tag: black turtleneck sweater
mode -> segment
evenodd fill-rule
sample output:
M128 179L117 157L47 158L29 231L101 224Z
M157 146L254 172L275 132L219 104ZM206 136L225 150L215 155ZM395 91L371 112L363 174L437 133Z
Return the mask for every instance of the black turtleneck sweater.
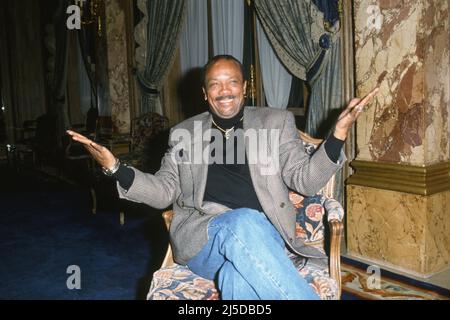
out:
M237 143L244 143L243 139L230 138L228 146L234 149L234 159L233 163L227 163L226 159L227 149L227 141L222 133L223 153L223 164L212 163L208 167L207 181L203 200L222 204L232 209L243 208L251 208L259 211L263 211L253 186L250 174L247 158L245 156L245 163L238 164L237 157ZM212 113L213 121L212 128L230 129L234 126L234 130L243 129L243 119L244 107L234 118L227 119L223 119ZM245 148L240 149L245 151Z
M245 207L263 211L254 189L250 174L247 158L245 156L245 163L241 164L237 164L237 141L244 142L241 140L235 139L231 145L234 149L235 161L230 164L226 164L226 140L224 135L222 135L223 151L224 158L223 164L211 163L208 168L207 181L203 201L209 201L222 204L232 209L241 208ZM211 128L217 128L217 126L225 130L234 127L235 130L239 129L243 129L243 118L244 107L237 115L230 119L223 119L212 113L214 122ZM334 137L334 135L331 135L325 142L325 150L331 161L337 162L341 150L344 143L345 142ZM131 186L134 180L134 171L127 167L121 165L118 171L114 174L114 178L118 181L122 188L128 190ZM211 142L213 142L214 136Z

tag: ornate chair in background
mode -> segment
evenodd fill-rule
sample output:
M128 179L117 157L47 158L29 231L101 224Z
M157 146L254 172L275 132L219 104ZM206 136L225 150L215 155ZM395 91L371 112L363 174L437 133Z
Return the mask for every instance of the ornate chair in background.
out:
M114 134L112 121L110 117L96 117L95 124L90 126L95 129L90 131L85 129L91 121L87 118L87 124L73 125L72 129L91 138L99 144L104 146L111 150L122 162L142 170L145 166L146 159L150 158L155 161L160 161L151 148L151 141L170 126L167 118L156 113L147 113L131 121L131 135L126 135ZM99 186L99 181L103 176L90 155L80 143L72 141L70 138L65 153L66 160L73 161L84 162L89 171L89 187L92 199L92 212L94 215L97 211L97 193L95 185ZM119 221L122 226L125 222L124 205L118 204L119 210ZM118 200L119 204L123 200ZM151 152L151 155L146 154Z
M152 162L157 162L158 168L161 160L159 156L160 151L159 148L163 145L165 149L168 143L154 143L165 131L166 133L169 128L169 122L168 118L156 113L150 112L133 119L131 123L130 152L125 154L116 155L122 163L124 163L146 172L154 172ZM125 223L125 215L123 205L120 205L121 208L119 213L121 226ZM119 200L120 202L124 200Z
M139 169L143 168L147 159L150 155L146 154L149 150L149 145L153 139L154 139L169 128L169 121L167 117L152 112L144 114L141 116L133 119L131 123L131 146L129 154L118 156L121 161Z
M291 191L289 195L291 201L296 209L296 236L304 239L305 243L322 252L326 252L329 258L326 262L315 259L307 259L287 251L287 253L299 272L323 300L329 300L340 299L341 291L340 252L340 245L342 236L344 211L340 203L332 198L336 179L332 177L325 187L317 195L310 197L304 197ZM174 263L170 243L165 258L160 269L154 273L150 289L147 298L151 300L181 300L185 299L206 300L219 299L219 294L212 281L201 278L184 266ZM308 153L312 154L323 140L314 139L300 131L300 135ZM166 224L169 229L173 213L172 211L167 211L162 214Z
M22 128L20 128L20 139L15 143L17 158L18 162L24 165L29 159L33 167L36 163L36 144L35 137L36 133L37 121L35 120L25 120L23 123Z

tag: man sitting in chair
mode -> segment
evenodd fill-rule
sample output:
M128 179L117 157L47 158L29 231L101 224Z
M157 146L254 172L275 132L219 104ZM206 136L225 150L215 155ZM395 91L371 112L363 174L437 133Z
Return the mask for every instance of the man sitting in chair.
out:
M295 210L288 198L289 188L303 195L313 195L320 190L345 161L342 146L349 130L366 105L378 91L377 87L363 99L354 98L339 117L333 133L311 157L307 154L298 135L293 115L289 112L270 108L244 107L246 84L241 63L232 56L222 55L213 58L205 65L203 92L211 110L186 120L172 128L168 151L164 157L159 171L153 175L122 165L109 150L72 131L67 132L75 140L81 142L104 169L105 173L118 180L119 197L161 209L173 205L174 214L170 230L170 238L175 261L190 268L196 275L215 281L222 299L318 299L317 294L299 274L285 252L285 248L306 257L318 257L295 236ZM268 151L270 160L263 163L258 157Z

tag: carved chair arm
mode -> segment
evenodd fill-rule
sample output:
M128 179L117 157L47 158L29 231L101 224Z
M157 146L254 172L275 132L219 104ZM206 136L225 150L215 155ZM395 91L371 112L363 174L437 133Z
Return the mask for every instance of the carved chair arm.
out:
M163 212L162 216L163 218L168 231L169 231L170 226L172 221L173 215L173 210L171 210Z
M174 263L171 246L170 247L170 243L169 242L167 251L165 257L161 266L161 268L171 267ZM164 221L168 231L173 217L173 210L171 210L163 212L162 216L164 220Z
M343 207L336 199L330 198L325 197L323 205L327 213L327 217L330 233L330 252L329 256L330 270L330 277L336 281L338 288L338 297L340 300L341 292L341 280L340 257L340 251L344 225L343 226L344 211Z
M327 215L328 223L332 220L334 220L343 221L344 215L344 210L341 204L336 200L332 198L328 198L326 196L323 205Z
M330 270L330 277L336 281L338 288L338 299L340 299L341 293L341 280L340 257L340 253L341 243L343 232L343 222L339 220L335 219L331 219L328 223L329 223L330 233L330 252L329 256Z

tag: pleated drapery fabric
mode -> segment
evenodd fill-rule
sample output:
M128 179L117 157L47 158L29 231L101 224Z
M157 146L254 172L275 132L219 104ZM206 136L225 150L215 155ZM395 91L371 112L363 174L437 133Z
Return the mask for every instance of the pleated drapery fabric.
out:
M216 0L211 1L212 29L214 55L225 54L232 55L240 61L243 62L244 37L244 1L224 0Z
M266 35L259 21L257 21L257 33L259 54L262 77L265 95L268 106L275 108L286 109L289 102L290 90L291 90L292 76L281 63L268 40Z
M312 136L324 138L332 128L332 124L326 123L334 110L342 108L344 104L341 87L342 70L339 57L340 51L340 35L337 31L339 27L337 22L333 30L325 29L323 13L319 10L311 0L301 0L297 1L287 0L272 1L268 0L255 0L255 9L263 27L272 46L285 67L295 76L308 82L311 88L311 96L307 114L306 131Z
M201 68L207 63L208 59L208 13L207 2L204 0L186 0L186 19L181 36L180 55L181 71L182 75L186 74L190 70L194 68Z
M185 14L185 0L147 0L147 7L148 15L147 38L146 63L144 72L137 72L137 76L141 91L141 114L152 112L163 114L160 98L160 90L173 62L184 22Z
M52 27L54 31L54 63L49 81L50 93L51 93L50 108L49 112L56 116L56 128L57 142L60 147L63 146L63 140L65 136L65 132L69 125L67 94L68 53L68 30L66 26L67 17L66 10L69 4L69 0L63 0L60 3L53 17L53 22Z

